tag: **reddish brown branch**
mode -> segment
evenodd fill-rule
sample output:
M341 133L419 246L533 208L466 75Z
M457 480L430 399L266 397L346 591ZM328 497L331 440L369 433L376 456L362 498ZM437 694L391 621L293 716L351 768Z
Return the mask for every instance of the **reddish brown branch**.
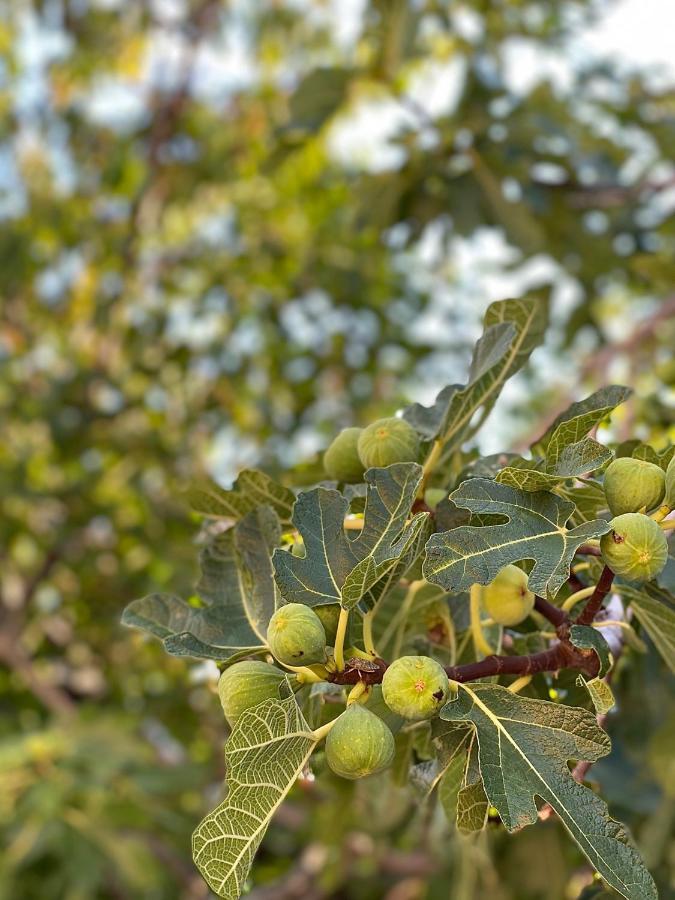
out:
M502 656L492 655L476 663L446 668L447 676L452 680L464 683L478 679L498 675L528 675L548 671L556 671L563 668L579 669L591 677L597 676L599 665L597 657L593 651L578 650L564 640L545 651L525 656Z
M557 628L568 623L568 615L561 609L540 596L536 596L535 601L534 608L552 624Z
M601 554L600 548L592 545L586 544L581 544L575 553L582 555L600 556Z
M590 625L601 608L604 600L611 588L614 577L614 573L605 565L594 591L586 605L576 621L579 625Z

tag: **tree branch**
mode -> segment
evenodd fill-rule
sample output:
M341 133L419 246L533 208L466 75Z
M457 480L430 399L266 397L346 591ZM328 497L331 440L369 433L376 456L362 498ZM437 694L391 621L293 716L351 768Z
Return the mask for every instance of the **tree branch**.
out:
M577 624L586 625L590 625L601 608L604 600L611 588L614 577L614 573L605 565L598 581L594 592L589 599L586 605L576 621Z
M568 623L569 619L568 615L561 609L540 596L536 596L535 599L534 609L538 612L552 624L557 628Z

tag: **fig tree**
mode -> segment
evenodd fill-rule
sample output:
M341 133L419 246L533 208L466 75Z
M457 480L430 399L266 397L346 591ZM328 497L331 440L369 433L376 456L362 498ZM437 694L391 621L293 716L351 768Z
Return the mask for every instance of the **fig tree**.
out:
M634 582L644 582L652 579L662 571L666 564L668 556L668 545L664 532L654 520L647 516L639 513L626 513L614 518L610 524L612 530L601 537L600 544L603 562L616 574Z
M383 698L390 709L404 718L417 721L432 718L439 710L447 698L449 691L449 683L447 675L439 663L427 656L404 656L393 662L385 672L382 683Z
M363 465L366 469L372 467L384 467L395 463L416 461L419 453L419 436L412 426L404 420L396 417L390 417L377 420L363 430L358 440L358 454Z
M328 735L325 744L326 759L330 768L338 775L344 778L353 780L375 774L387 768L393 761L395 746L393 735L383 720L358 703L353 703L339 716Z
M506 627L510 627L520 623L531 613L534 606L535 596L528 588L528 576L523 570L511 564L503 568L492 582L483 588L481 595L482 604L488 615L498 624Z
M267 643L275 658L286 665L309 665L325 661L326 637L324 628L320 619L312 609L304 604L290 603L279 608L270 619L267 631Z
M323 463L326 474L332 479L347 483L357 483L363 481L364 466L360 459L358 451L358 441L363 429L354 427L344 429L337 435L324 453Z
M279 687L285 676L282 672L266 662L253 660L246 660L235 664L224 671L219 680L218 691L225 717L231 726L235 725L240 715L246 710L258 705L266 700L279 698Z
M613 461L606 470L604 478L604 490L609 509L613 516L637 512L643 509L649 510L659 505L664 496L666 476L660 466L643 460L626 457L622 457Z

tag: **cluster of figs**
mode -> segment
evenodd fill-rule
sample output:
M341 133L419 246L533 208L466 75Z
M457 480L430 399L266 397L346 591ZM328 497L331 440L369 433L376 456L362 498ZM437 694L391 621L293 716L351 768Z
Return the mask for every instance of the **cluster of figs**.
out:
M345 779L357 779L383 771L392 763L395 751L394 733L406 722L426 721L437 715L453 688L443 667L429 655L403 656L393 661L384 672L382 683L347 698L346 708L336 717L326 737L325 756L329 769ZM277 665L256 659L239 662L224 670L219 682L219 695L226 718L233 727L243 712L269 699L278 699L280 684L287 679L303 684L301 671L335 672L334 652L341 606L334 604L313 607L289 602L274 613L267 629L267 646ZM656 464L633 458L618 458L605 470L604 489L612 519L610 531L600 540L603 561L618 575L636 583L652 579L665 567L668 551L666 538L657 521L646 514L661 505L668 486L668 493L675 492L675 457L666 472ZM329 478L344 483L361 483L366 469L417 460L420 452L419 435L406 421L399 418L383 418L363 429L350 427L341 431L324 454L324 468ZM516 565L507 565L480 593L482 607L495 624L514 627L531 615L536 597L528 588L528 574ZM360 647L346 647L344 657L370 658ZM291 552L305 553L301 541L291 546Z

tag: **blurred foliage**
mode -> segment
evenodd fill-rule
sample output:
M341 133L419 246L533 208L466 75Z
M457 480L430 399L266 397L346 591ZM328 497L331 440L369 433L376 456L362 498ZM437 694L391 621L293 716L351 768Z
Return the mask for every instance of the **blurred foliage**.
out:
M153 588L188 593L194 577L192 528L179 494L181 483L203 467L226 477L251 460L291 466L312 457L336 426L394 411L413 382L435 388L460 368L490 294L551 284L556 327L550 348L559 374L534 364L520 382L521 413L509 422L510 444L535 431L581 389L610 379L628 381L638 390L618 437L641 437L661 446L674 427L673 173L675 97L671 84L602 61L569 68L561 84L548 76L604 4L588 2L367 1L362 17L330 2L220 2L216 0L0 0L0 217L0 417L0 524L2 776L13 817L3 816L0 897L204 897L190 867L187 828L221 764L222 726L207 671L173 660L116 625L124 602ZM376 868L398 845L417 853L420 835L392 832L367 836L363 816L344 825L356 843L313 844L326 811L295 798L296 830L275 825L257 867L272 879L305 846L316 896L447 896L442 875ZM526 855L532 897L574 896L556 825L508 844L492 833L455 861L464 873L455 897L512 896L509 880ZM661 672L626 669L625 690L645 726L618 736L628 767L644 765L643 739L661 715L634 695L659 688ZM672 799L648 798L621 815L663 842L650 865L672 863ZM523 88L512 83L519 56L537 53L537 76ZM456 83L457 101L436 104L432 87ZM153 842L159 840L184 877L173 876ZM379 149L366 152L385 112L387 123ZM497 259L479 253L486 241L500 244ZM355 867L348 885L343 881L345 854ZM318 866L311 852L327 853L331 864ZM539 877L530 859L548 860Z

